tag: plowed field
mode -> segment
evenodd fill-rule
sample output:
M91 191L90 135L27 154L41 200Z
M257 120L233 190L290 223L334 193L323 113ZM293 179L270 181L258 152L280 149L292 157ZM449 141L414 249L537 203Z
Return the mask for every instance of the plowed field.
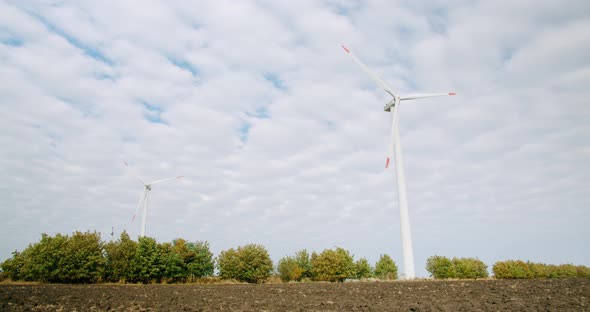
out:
M430 281L331 283L204 285L21 285L10 284L0 285L0 311L590 311L590 279L563 279L559 280L492 280L470 281Z

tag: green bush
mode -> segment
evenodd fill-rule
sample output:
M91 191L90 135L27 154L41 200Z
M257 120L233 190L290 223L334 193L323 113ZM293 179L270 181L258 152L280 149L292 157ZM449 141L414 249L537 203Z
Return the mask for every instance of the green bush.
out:
M398 268L396 264L390 256L386 254L382 254L377 262L376 261L374 272L375 277L382 279L386 279L391 280L398 278Z
M277 267L278 272L280 277L283 282L298 281L302 278L302 274L304 270L300 267L296 259L292 257L287 256L279 260Z
M214 264L213 255L210 249L208 242L204 242L198 241L194 243L185 241L184 239L175 239L172 245L173 252L179 256L182 261L181 268L182 266L182 273L178 280L182 281L193 280L197 280L201 278L213 275L214 269Z
M520 277L523 278L550 278L552 269L552 266L541 263L537 263L527 262L529 269L532 273L532 276L528 277ZM495 277L498 278L500 277Z
M0 264L1 271L2 269L2 274L4 278L8 278L12 280L19 280L23 279L22 274L22 269L24 262L25 257L20 253L14 250L12 258L7 259Z
M354 274L356 279L368 278L372 276L373 276L373 269L370 264L366 258L361 258L354 263Z
M57 234L53 237L43 233L41 239L38 243L29 245L23 252L14 251L13 257L3 262L1 266L7 277L16 280L37 281L55 283L93 283L98 281L102 278L105 261L103 254L103 244L98 233L83 232L76 232L71 236Z
M187 280L187 269L183 259L179 254L175 252L171 243L163 243L157 245L157 255L159 268L158 269L156 279L157 277L158 282L165 281L168 283L182 282Z
M466 279L477 278L484 278L488 277L487 265L480 260L475 258L453 258L452 263L453 261L454 271L456 274L455 278L462 278Z
M106 281L115 282L132 280L131 263L137 251L138 243L130 238L130 237L125 231L120 234L119 240L109 242L105 244L105 261L106 259L104 274L104 280Z
M313 279L321 281L329 281L333 282L337 281L341 282L348 278L354 278L354 263L352 255L345 249L339 247L335 249L327 249L318 255L314 253L312 255L312 267Z
M306 278L312 278L313 274L312 269L313 269L312 264L312 262L309 254L306 249L304 249L295 253L294 258L297 263L297 264L302 270L301 275L301 279Z
M435 255L427 259L426 269L430 274L430 275L436 279L454 278L456 275L455 267L452 261L446 257L440 256Z
M561 264L563 265L556 266L554 271L550 273L550 278L566 278L577 277L577 267L571 264Z
M227 279L235 279L239 281L253 283L261 282L262 281L270 276L273 268L272 261L265 247L255 244L250 244L244 246L238 247L237 250L231 249L221 252L217 260L217 264L220 277Z
M237 250L232 248L227 250L221 251L216 261L216 265L219 271L219 276L223 279L236 279L240 274L240 261Z
M46 234L42 234L41 240L37 243L29 245L22 253L16 253L11 262L14 264L17 279L29 281L54 282L60 282L60 276L61 272L59 266L59 261L64 255L64 246L67 241L67 237L60 234L53 237Z
M577 277L590 277L590 268L589 268L585 266L581 266L581 265L576 267Z
M135 283L139 282L144 283L148 283L158 281L162 276L161 270L162 266L161 265L162 259L160 258L161 254L158 249L158 244L154 238L146 237L139 237L136 252L131 260L129 281Z
M477 278L484 278L488 277L487 265L480 260L475 258L457 258L449 259L443 256L432 256L427 261L426 269L430 274L433 277L437 279L456 278L462 278L466 279Z
M58 261L59 273L56 281L64 283L94 283L102 279L105 262L103 255L103 244L99 234L95 232L94 233L86 232L84 233L76 231L72 236L68 237L64 245L62 245L63 250L59 253L63 255Z
M43 233L39 243L34 244L25 250L22 255L26 257L21 272L25 280L30 281L52 282L61 283L60 274L62 273L59 262L65 255L65 247L68 237L58 233L53 237Z
M313 274L312 269L312 262L309 253L304 249L295 253L294 256L287 256L281 259L277 265L277 269L280 277L282 281L286 282L295 280L296 281L300 281L305 278L312 278Z

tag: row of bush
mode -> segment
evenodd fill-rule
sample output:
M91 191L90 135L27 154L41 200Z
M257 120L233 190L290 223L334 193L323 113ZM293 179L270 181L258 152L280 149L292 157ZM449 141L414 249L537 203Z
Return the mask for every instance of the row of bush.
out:
M30 245L22 252L15 251L12 258L6 260L0 265L3 275L13 280L35 281L55 283L87 283L124 281L145 283L155 281L185 282L193 278L198 278L212 275L214 271L213 254L210 252L208 242L188 242L182 239L177 239L170 243L157 243L154 238L143 237L136 241L132 240L127 233L123 232L118 240L104 243L97 232L76 232L69 236L60 234L53 236L43 234L39 242Z
M127 233L123 232L117 241L103 242L97 232L76 232L71 235L58 234L54 236L43 234L40 241L29 245L23 252L14 251L13 256L0 264L0 278L9 278L13 280L34 281L54 283L93 283L102 282L161 283L190 282L211 276L217 271L219 278L254 283L264 281L276 273L284 281L300 281L304 279L318 281L340 281L353 278L377 277L385 279L397 279L397 265L388 255L382 255L374 269L364 257L354 262L354 257L346 250L341 248L327 249L319 253L302 250L291 256L284 257L278 263L276 270L265 246L251 244L222 251L215 259L207 242L189 242L183 239L176 239L171 242L159 243L153 238L141 237L136 241L131 239Z
M190 242L183 239L176 239L171 242L159 243L153 238L145 237L133 240L124 231L117 241L103 242L97 232L76 232L71 235L58 234L54 236L43 234L40 241L29 245L23 252L14 251L13 256L0 264L0 279L7 278L14 280L35 281L54 283L95 283L100 282L161 283L189 282L212 276L217 272L218 278L253 283L261 282L276 274L283 282L296 281L343 281L347 279L377 278L382 279L398 279L398 267L389 255L382 255L373 268L366 258L354 259L350 252L342 248L327 249L319 253L302 250L280 259L275 267L265 247L261 245L251 244L222 251L215 259L207 242ZM555 265L509 260L494 263L492 270L496 279L590 277L590 268L568 264ZM427 261L426 270L436 279L458 278L473 279L488 277L487 265L477 258L449 258L441 256L432 256Z
M522 279L545 278L561 278L584 277L590 277L590 268L585 266L577 266L572 264L552 265L540 263L526 262L518 260L497 261L493 266L492 270L494 274L494 278L501 279ZM460 278L474 279L488 277L487 265L478 259L472 258L454 258L450 259L442 256L432 256L427 261L426 269L435 279Z
M397 279L398 269L396 264L389 255L382 255L373 268L365 257L355 261L353 256L346 250L339 247L335 249L327 249L318 254L313 251L310 256L305 249L300 251L291 256L287 256L279 260L277 270L281 280L285 282L292 281L312 280L317 281L343 281L347 279L359 279L375 277L381 279Z
M568 264L556 265L550 265L542 263L525 262L518 260L507 260L509 261L496 262L493 267L492 270L496 278L509 279L520 279L543 278L560 278L583 277L590 277L590 268L585 266Z

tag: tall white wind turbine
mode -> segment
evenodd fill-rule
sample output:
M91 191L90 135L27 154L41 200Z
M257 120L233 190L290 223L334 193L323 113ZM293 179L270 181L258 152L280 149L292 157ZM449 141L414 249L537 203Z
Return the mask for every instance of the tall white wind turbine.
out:
M143 237L145 236L145 229L147 218L147 211L148 205L149 195L152 189L152 185L167 181L180 179L184 176L180 176L174 177L161 179L146 183L137 175L133 174L142 184L144 186L144 190L140 198L137 210L133 216L132 221L135 219L138 210L142 209L142 217L141 232L140 236ZM124 165L129 169L127 162L123 161Z
M385 105L384 110L391 113L392 121L390 144L387 154L386 164L386 168L389 168L390 158L394 156L396 175L401 227L402 247L404 267L404 274L406 279L415 279L415 271L413 251L409 216L407 202L405 178L403 164L401 144L399 136L398 118L398 111L401 101L441 96L454 96L455 92L441 93L414 94L402 96L397 95L376 75L363 63L346 47L343 44L342 47L352 58L377 84L381 88L391 96L392 100Z

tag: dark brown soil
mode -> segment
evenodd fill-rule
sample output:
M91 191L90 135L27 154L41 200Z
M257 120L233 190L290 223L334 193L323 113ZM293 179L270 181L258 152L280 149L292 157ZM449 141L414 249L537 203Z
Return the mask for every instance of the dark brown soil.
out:
M590 311L590 279L555 279L551 280L492 280L470 281L439 281L328 283L207 285L18 285L10 284L0 285L0 311L282 311Z

